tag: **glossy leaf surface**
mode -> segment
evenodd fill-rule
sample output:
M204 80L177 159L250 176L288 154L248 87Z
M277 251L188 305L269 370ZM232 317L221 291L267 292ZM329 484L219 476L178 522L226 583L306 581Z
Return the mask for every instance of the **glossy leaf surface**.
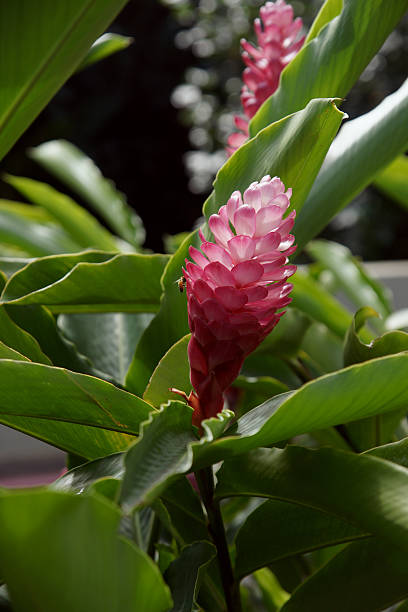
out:
M123 384L137 343L141 335L151 320L153 315L146 313L94 313L90 314L82 314L60 315L58 319L58 327L71 342L73 342L78 351L87 357L95 368Z
M8 85L3 87L0 99L0 127L2 134L0 149L1 159L72 73L85 55L93 42L105 29L125 4L127 0L63 0L56 5L53 0L44 0L40 7L29 0L17 0L10 3L3 3L0 9L0 39L2 43L2 62L0 70L1 83Z
M381 317L385 318L391 313L392 309L390 301L390 293L378 282L371 278L362 265L351 253L347 248L339 244L322 240L317 240L310 243L307 248L307 252L325 268L329 270L335 279L338 285L352 302L358 307L369 306L377 310Z
M394 546L400 551L408 550L408 517L406 492L408 488L408 470L392 463L366 454L362 455L326 448L314 450L289 445L286 449L258 449L240 457L225 462L218 475L217 497L228 497L232 495L261 496L303 505L334 514L338 517L352 524L366 533L375 534Z
M114 33L105 33L94 42L83 60L77 70L81 70L108 57L113 54L125 49L133 42L133 38Z
M375 177L374 185L389 197L402 205L406 209L408 209L408 157L404 155L400 155L394 160Z
M396 548L385 544L379 538L372 538L368 540L350 544L307 580L293 593L291 598L282 609L282 612L302 612L309 609L318 612L345 612L373 612L377 610L389 609L390 605L399 601L408 594L408 572L405 560L407 556L401 554Z
M344 115L336 106L339 100L322 98L310 101L302 110L266 127L253 139L243 144L218 172L214 185L214 191L206 201L203 211L207 218L224 204L235 190L243 191L254 181L268 174L280 177L287 188L291 187L293 191L291 207L300 210L340 125Z
M106 222L118 235L132 244L139 246L144 242L145 232L140 218L127 203L124 195L117 190L113 182L103 177L99 169L92 160L73 144L64 140L54 140L42 144L30 150L30 157L39 163L87 202Z
M158 310L162 290L160 280L161 275L168 258L164 255L144 255L134 254L124 255L93 251L87 251L74 255L63 255L36 260L14 275L9 281L1 297L3 303L23 304L39 304L51 306L54 312L98 312L121 311L146 312Z
M353 322L348 331L345 342L344 353L344 362L346 366L356 363L404 351L408 351L408 333L399 330L387 332L374 340L368 345L362 342L357 334L368 318L379 316L372 308L366 307L358 310L353 319Z
M125 511L129 513L135 506L151 503L169 483L171 478L188 470L191 465L192 455L189 446L196 439L193 434L191 422L192 409L178 401L171 403L160 412L151 415L151 419L149 423L144 424L139 441L129 450L125 459L125 472L121 492L120 501Z
M378 106L368 113L347 123L342 129L332 146L307 198L306 202L295 223L294 231L300 249L326 226L330 220L370 183L381 169L389 164L394 158L405 150L408 140L408 79L397 91L386 98ZM379 3L374 1L370 6ZM384 14L389 10L385 8Z
M277 500L271 500L264 503L251 513L238 532L236 539L236 564L235 568L237 576L241 577L251 573L258 568L266 566L280 559L307 552L321 547L330 546L340 543L364 537L365 533L333 515L305 506L297 505Z
M396 0L391 4L386 0L374 0L368 3L364 0L343 0L343 8L339 13L339 2L331 2L324 12L317 17L317 29L321 30L315 36L312 28L312 41L305 45L282 73L279 88L263 105L250 123L250 133L255 134L267 125L303 108L311 99L331 96L344 97L401 18L408 7L407 0ZM328 18L335 16L329 23Z
M74 241L82 247L113 251L117 250L117 246L113 236L89 213L75 202L68 196L58 191L49 185L29 178L7 175L5 180L30 201L43 208L58 222Z
M148 556L130 542L118 535L120 514L117 508L99 496L82 496L43 491L3 494L0 498L0 515L1 519L0 538L0 565L7 582L14 608L19 612L38 610L45 612L55 612L56 601L61 612L88 612L93 609L102 612L165 612L171 605L171 597L158 569Z
M0 375L2 392L0 403L0 421L5 424L24 431L76 454L90 459L102 456L126 448L132 440L130 436L138 435L140 423L146 419L152 407L142 400L100 379L58 368L23 361L1 360L0 365ZM78 425L72 427L66 424Z

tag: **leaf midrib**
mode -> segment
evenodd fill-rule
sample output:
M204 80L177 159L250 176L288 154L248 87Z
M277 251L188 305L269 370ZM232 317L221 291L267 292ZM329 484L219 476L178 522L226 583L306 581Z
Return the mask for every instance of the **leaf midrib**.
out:
M39 78L53 61L54 57L65 44L77 26L86 14L93 6L97 0L89 0L88 4L82 9L80 13L66 30L62 37L50 50L50 51L26 85L17 96L12 104L5 112L2 119L0 117L0 130L4 129L14 112L19 108L26 97L31 91Z

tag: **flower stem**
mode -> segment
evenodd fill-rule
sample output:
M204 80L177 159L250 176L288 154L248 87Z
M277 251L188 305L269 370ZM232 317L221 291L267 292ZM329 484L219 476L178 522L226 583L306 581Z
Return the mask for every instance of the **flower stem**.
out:
M213 541L217 550L217 554L220 571L228 612L241 612L242 608L240 599L239 584L234 578L223 521L220 509L219 502L214 499L214 478L212 466L195 472L196 478L207 514L208 520L208 528Z

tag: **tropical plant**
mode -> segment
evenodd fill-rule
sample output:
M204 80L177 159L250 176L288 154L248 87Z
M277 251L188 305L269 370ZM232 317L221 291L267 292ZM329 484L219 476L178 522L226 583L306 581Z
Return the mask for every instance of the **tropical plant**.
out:
M9 175L4 178L29 202L0 201L1 272L0 335L0 422L66 451L68 471L47 488L0 491L0 608L17 612L164 611L343 611L368 612L408 606L408 490L407 431L408 312L393 313L390 296L346 247L315 238L321 229L371 181L405 198L399 173L408 141L408 87L407 82L372 111L338 129L345 117L338 107L408 7L408 0L325 0L300 50L281 73L279 88L260 106L248 125L248 138L220 169L204 207L202 228L174 241L175 253L157 254L145 251L143 222L89 158L67 141L50 141L33 148L28 154L82 199L101 221L69 197L43 182ZM126 0L44 0L40 3L17 0L0 6L2 53L0 74L5 87L0 102L0 153L5 154L74 69L98 56L97 46L89 49ZM294 256L304 250L313 262L295 269ZM166 184L152 188L152 207L165 194Z

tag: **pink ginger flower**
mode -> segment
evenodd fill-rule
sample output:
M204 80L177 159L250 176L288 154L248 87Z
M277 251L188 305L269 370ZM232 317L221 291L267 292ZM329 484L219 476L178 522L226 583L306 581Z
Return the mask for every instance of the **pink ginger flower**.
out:
M292 189L285 190L285 186L278 177L265 176L259 182L253 182L241 197L240 191L235 191L225 205L209 219L209 226L215 238L215 242L207 242L200 231L201 251L191 246L189 252L194 263L187 260L183 271L186 282L189 324L192 334L188 348L191 382L194 389L187 400L194 409L193 423L199 425L203 419L214 416L222 410L224 401L223 394L239 374L245 357L255 349L276 325L284 312L276 312L291 302L289 294L293 286L285 280L296 272L296 266L288 264L288 256L295 251L294 238L290 233L294 223L295 211L282 218L289 205Z
M243 73L244 86L241 91L241 101L246 118L235 116L235 124L239 131L229 136L227 150L230 156L249 136L248 129L249 120L253 117L264 101L275 92L278 87L281 73L284 68L295 56L303 44L304 37L296 40L303 23L300 18L293 19L293 8L283 0L278 0L274 2L268 2L260 8L260 18L255 20L254 27L257 38L258 48L244 39L240 40L243 50L242 57L246 67Z

